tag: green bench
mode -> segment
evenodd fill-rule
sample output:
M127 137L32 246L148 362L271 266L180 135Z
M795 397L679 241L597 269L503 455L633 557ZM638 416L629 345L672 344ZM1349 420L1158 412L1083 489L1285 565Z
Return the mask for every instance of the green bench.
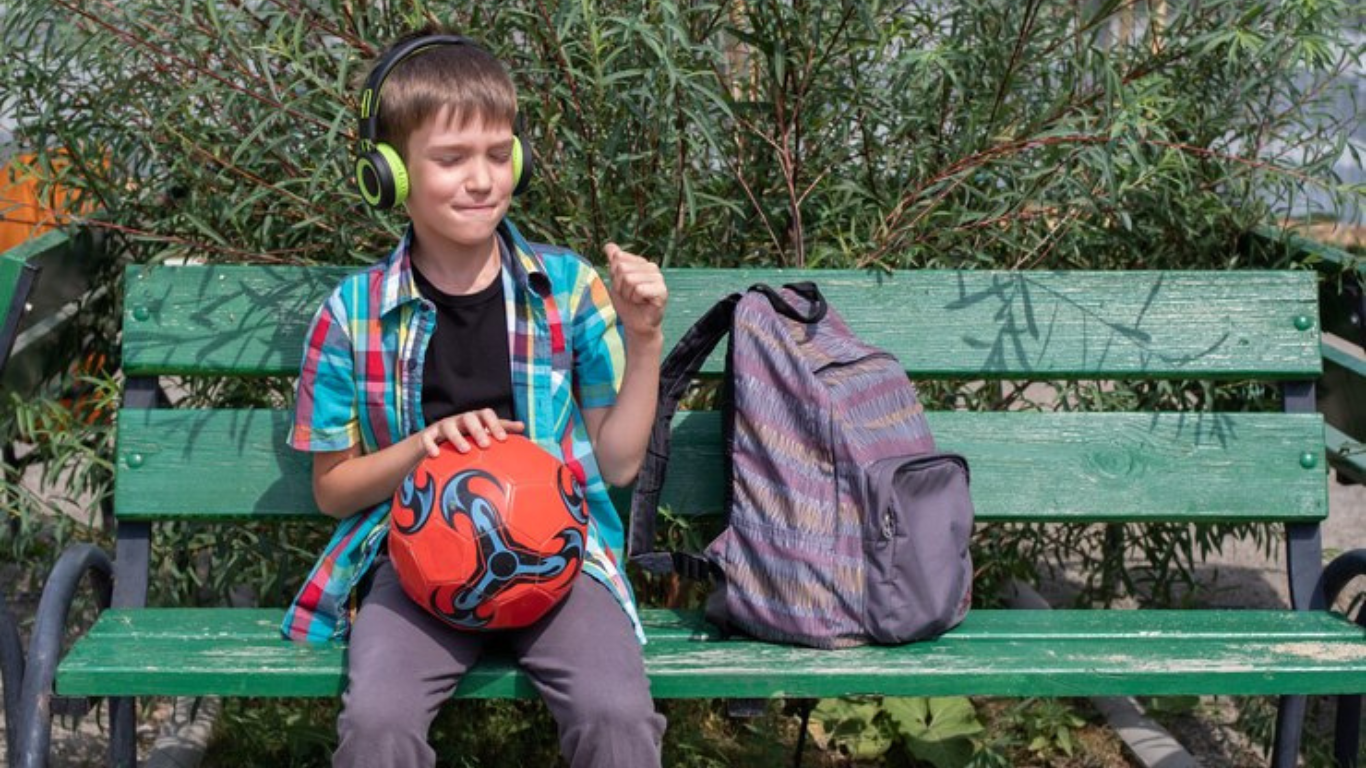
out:
M1326 609L1319 525L1328 512L1323 418L1315 411L1315 382L1321 367L1315 276L1310 272L864 272L860 271L669 270L671 297L665 332L670 344L720 296L752 284L814 279L858 334L898 355L915 379L979 380L1263 379L1283 386L1285 413L933 411L929 418L940 445L970 458L978 520L985 522L1116 523L1254 521L1284 526L1294 610L975 610L961 626L935 642L828 652L720 638L695 612L645 608L647 666L657 698L801 698L864 694L907 696L1282 695L1276 766L1294 764L1306 696L1366 692L1366 630ZM116 510L119 539L113 565L112 605L57 664L61 617L82 571L107 572L109 559L89 547L69 552L52 577L48 625L41 614L24 685L25 734L19 746L30 766L43 764L50 697L111 697L114 760L128 762L134 746L129 696L336 697L345 685L345 645L310 647L286 643L277 632L283 609L146 607L150 539L158 521L321 520L311 496L310 459L285 447L289 411L156 409L158 376L294 376L311 312L347 269L256 266L131 267L127 271L122 345L128 392L118 419ZM716 511L721 501L718 413L680 413L664 502L683 515ZM535 692L514 666L495 657L471 671L455 698L530 697ZM721 351L707 370L720 371Z

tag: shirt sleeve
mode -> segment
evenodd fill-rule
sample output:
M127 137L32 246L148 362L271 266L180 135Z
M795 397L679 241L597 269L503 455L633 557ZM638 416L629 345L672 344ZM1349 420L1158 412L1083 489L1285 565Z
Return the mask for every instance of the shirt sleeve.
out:
M301 451L317 452L344 450L360 442L359 417L356 386L353 373L354 361L352 340L339 294L335 293L318 310L307 333L302 364L296 388L294 419L288 440L290 446Z
M572 321L572 338L574 357L574 383L576 398L581 409L609 407L615 403L624 371L624 343L617 315L605 283L591 266L585 265L583 271L586 276L578 293Z

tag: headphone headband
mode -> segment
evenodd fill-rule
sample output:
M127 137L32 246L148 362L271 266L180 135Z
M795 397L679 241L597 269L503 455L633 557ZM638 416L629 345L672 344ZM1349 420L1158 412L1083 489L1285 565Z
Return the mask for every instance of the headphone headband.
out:
M385 81L393 68L409 57L431 47L442 45L468 45L484 50L477 42L464 36L445 34L435 34L416 38L398 45L377 62L369 74L360 98L360 125L359 130L360 148L362 152L374 150L378 139L380 92Z

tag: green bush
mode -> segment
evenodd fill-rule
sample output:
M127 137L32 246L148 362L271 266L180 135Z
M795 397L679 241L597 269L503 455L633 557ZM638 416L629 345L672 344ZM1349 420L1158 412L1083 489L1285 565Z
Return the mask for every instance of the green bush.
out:
M536 235L594 253L611 237L675 265L760 263L817 266L1222 267L1236 263L1236 237L1271 216L1271 205L1319 185L1343 202L1355 191L1334 183L1329 170L1345 145L1350 117L1328 120L1315 108L1344 84L1333 79L1361 56L1344 35L1355 16L1348 2L1220 0L1166 5L1166 17L1151 18L1123 2L802 3L635 0L595 3L344 2L340 0L188 3L33 0L8 10L0 28L8 53L0 67L0 108L16 118L18 147L46 158L61 150L86 162L55 169L54 177L100 201L105 223L125 234L131 259L186 255L217 260L360 263L385 250L400 218L366 212L350 181L356 92L349 86L378 46L413 24L440 20L482 40L511 66L542 173L514 214Z

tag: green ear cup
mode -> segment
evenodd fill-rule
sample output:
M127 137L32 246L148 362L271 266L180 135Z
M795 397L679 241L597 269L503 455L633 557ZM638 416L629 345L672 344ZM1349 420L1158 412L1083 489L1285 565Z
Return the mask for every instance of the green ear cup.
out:
M521 132L522 120L520 114L514 127L514 135L512 159L514 188L512 194L516 196L523 194L530 185L531 180L534 175L534 154L530 150L529 145L522 139Z
M356 162L355 175L357 186L365 202L372 207L379 207L383 197L384 184L380 179L382 173L377 164L382 164L382 159L375 152L367 152L358 157Z
M402 204L408 196L410 187L406 168L401 157L389 144L378 143L373 151L366 152L359 157L356 164L356 182L363 198L370 206L380 209L389 209Z
M403 159L396 150L386 143L379 143L376 150L386 158L392 175L392 183L394 191L394 200L390 207L402 205L410 194L410 181Z

